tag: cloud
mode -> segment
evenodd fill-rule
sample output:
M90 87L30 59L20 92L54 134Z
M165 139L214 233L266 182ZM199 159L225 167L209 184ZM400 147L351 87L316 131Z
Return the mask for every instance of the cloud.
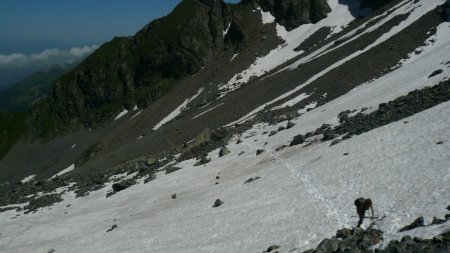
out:
M99 46L94 44L93 46L75 47L68 50L54 49L47 49L39 53L27 55L19 53L16 53L8 55L4 55L0 54L0 68L19 68L28 67L33 65L48 66L57 64L72 63L76 61L80 60L87 56L96 50Z
M17 53L13 53L15 54L5 55L1 55L0 53L0 65L9 65L14 64L26 62L27 58L24 54Z

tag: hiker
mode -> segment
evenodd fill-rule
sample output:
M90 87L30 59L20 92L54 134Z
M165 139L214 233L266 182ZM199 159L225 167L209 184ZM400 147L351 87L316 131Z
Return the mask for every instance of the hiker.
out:
M356 210L359 217L359 221L357 227L360 227L365 217L365 213L370 207L372 214L371 218L373 221L374 217L374 212L372 203L371 199L370 199L359 198L354 201L355 207L356 205Z

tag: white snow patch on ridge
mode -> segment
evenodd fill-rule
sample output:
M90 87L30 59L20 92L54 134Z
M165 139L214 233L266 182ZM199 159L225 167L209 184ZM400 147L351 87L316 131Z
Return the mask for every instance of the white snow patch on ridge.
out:
M136 117L137 116L142 113L142 110L140 110L140 111L134 114L130 119L132 119Z
M274 110L284 108L289 106L293 106L305 99L309 97L310 95L305 94L307 93L302 93L296 97L290 100L289 100L282 104L278 106L272 108L271 110Z
M215 106L199 114L192 118L193 119L195 119L215 109L223 105L225 103L221 103L221 104Z
M22 180L21 179L21 183L24 184L32 181L37 176L35 175L31 175L26 177Z
M232 62L238 55L238 53L235 54L231 57L230 62Z
M229 30L231 26L231 22L223 32L223 37L225 37L228 33Z
M123 111L118 114L114 120L117 120L125 115L129 112L128 110L124 109Z
M60 176L74 170L75 168L75 164L73 164L71 165L65 169L56 174L49 179L51 179L56 178L54 177Z
M202 88L200 88L196 94L192 97L187 99L173 111L163 119L156 125L153 128L153 130L157 130L158 129L163 125L174 119L176 117L186 108L187 104L199 96L204 89Z
M267 24L275 22L275 18L269 11L265 12L261 9L262 20L263 24Z

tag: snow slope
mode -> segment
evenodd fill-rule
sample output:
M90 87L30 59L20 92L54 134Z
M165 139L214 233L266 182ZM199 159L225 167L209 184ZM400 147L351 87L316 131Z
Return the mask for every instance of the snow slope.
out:
M450 53L450 22L445 22L437 27L436 34L431 36L426 42L426 45L418 48L409 54L409 58L401 60L395 70L379 78L360 85L360 86L349 92L353 94L351 99L347 100L348 96L343 96L330 103L347 103L349 106L330 107L330 109L337 108L342 111L335 111L336 115L340 112L349 109L360 109L363 107L374 107L381 103L389 101L406 94L413 90L434 85L447 78L450 77ZM252 116L266 108L296 93L331 70L339 66L354 56L351 55L327 68L292 90L258 107L237 121L241 122L251 118ZM304 99L304 93L299 95L283 103L281 106L293 105ZM432 73L438 69L442 69L442 73L431 78L427 77ZM352 106L352 104L358 104L362 106L356 107ZM386 90L392 91L386 94ZM275 109L280 107L273 107Z
M354 211L353 200L361 196L373 198L376 214L388 216L377 225L386 232L385 241L400 236L396 231L419 216L425 216L428 222L434 215L443 217L450 195L450 171L448 164L450 157L450 101L406 119L409 123L397 122L358 136L329 148L329 142L319 143L307 147L295 146L275 153L276 148L289 142L294 135L303 131L303 126L308 119L321 114L321 109L313 110L298 119L295 126L268 138L263 132L279 127L260 124L242 135L243 144L236 144L236 138L228 146L231 153L218 159L218 150L211 152L212 161L205 166L194 167L195 160L189 160L177 165L183 169L168 175L159 175L157 179L147 184L139 184L106 199L107 187L86 197L75 199L71 193L64 195L64 201L44 210L12 219L16 213L12 211L0 213L1 231L0 252L46 252L51 248L60 252L257 252L274 243L282 246L281 253L296 248L295 253L316 246L323 238L332 236L338 228L354 226L357 221ZM442 226L436 226L435 231L450 230L450 221ZM210 208L217 197L225 203L217 208ZM246 179L258 176L262 178L244 185ZM267 150L258 156L254 153L260 148ZM106 232L115 223L119 227L111 232ZM431 236L430 228L419 235ZM170 197L174 192L178 197L174 201ZM443 145L435 145L439 141L443 141Z
M258 124L240 136L235 136L226 147L232 152L219 158L219 149L210 153L211 162L203 166L194 166L195 160L185 161L175 165L183 169L167 175L159 173L156 179L146 184L142 182L110 197L105 197L112 184L83 198L76 198L73 192L63 193L64 201L30 214L12 210L0 213L0 252L10 253L29 252L47 252L51 249L61 252L258 252L273 244L281 245L280 252L300 252L314 247L325 238L333 236L338 228L356 226L357 220L352 200L361 197L369 197L373 200L376 214L387 216L376 225L385 232L383 247L392 239L397 239L406 234L428 238L450 229L450 222L402 233L395 231L422 215L428 224L433 216L444 217L450 196L450 117L450 102L444 103L398 122L381 127L331 146L329 142L316 142L306 147L300 145L277 150L291 141L293 136L313 130L325 123L336 124L339 112L367 107L374 109L381 103L394 99L416 89L430 86L450 77L450 27L448 22L438 26L436 35L431 36L426 45L418 49L419 54L411 53L410 57L401 61L396 69L384 76L361 85L344 95L311 111L302 110L303 115L292 121L296 126L269 137L267 133L286 125L287 121L274 125ZM178 115L204 90L200 89L197 94L185 101L156 125L155 130ZM260 110L292 95L307 83L299 84L297 89L261 106L241 119L245 120L252 117ZM421 0L411 19L423 15L429 6L443 2ZM275 59L269 54L252 70L254 74L271 68L270 62ZM278 107L292 106L306 98L306 93L287 101ZM331 0L333 11L329 16L330 20L339 7L338 1ZM291 53L290 44L280 49L277 54ZM225 202L218 208L211 207L218 197ZM200 117L224 104L220 104L194 116ZM405 2L398 6L397 11L410 10ZM442 69L442 73L432 77L428 76L437 69ZM243 184L248 178L262 177L248 184ZM311 32L307 25L298 36ZM57 174L62 174L74 169L73 165ZM258 149L265 150L261 155L255 155ZM271 20L265 12L264 22ZM115 224L117 229L107 232ZM176 192L177 199L170 198ZM238 138L244 141L237 145Z

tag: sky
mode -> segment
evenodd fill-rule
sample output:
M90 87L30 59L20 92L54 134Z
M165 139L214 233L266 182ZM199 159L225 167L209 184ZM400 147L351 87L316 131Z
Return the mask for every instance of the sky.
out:
M90 54L102 44L117 36L129 36L134 34L145 25L157 18L167 15L181 0L61 0L0 0L0 89L9 85L38 70L56 65L76 62L81 60ZM227 0L226 2L235 3L240 0Z
M132 35L142 27L154 19L166 15L181 1L179 0L75 0L70 1L52 0L0 0L0 54L23 53L39 53L44 50L50 48L68 49L74 47L90 46L108 41L115 36L121 36ZM238 0L232 0L226 2L238 2Z

